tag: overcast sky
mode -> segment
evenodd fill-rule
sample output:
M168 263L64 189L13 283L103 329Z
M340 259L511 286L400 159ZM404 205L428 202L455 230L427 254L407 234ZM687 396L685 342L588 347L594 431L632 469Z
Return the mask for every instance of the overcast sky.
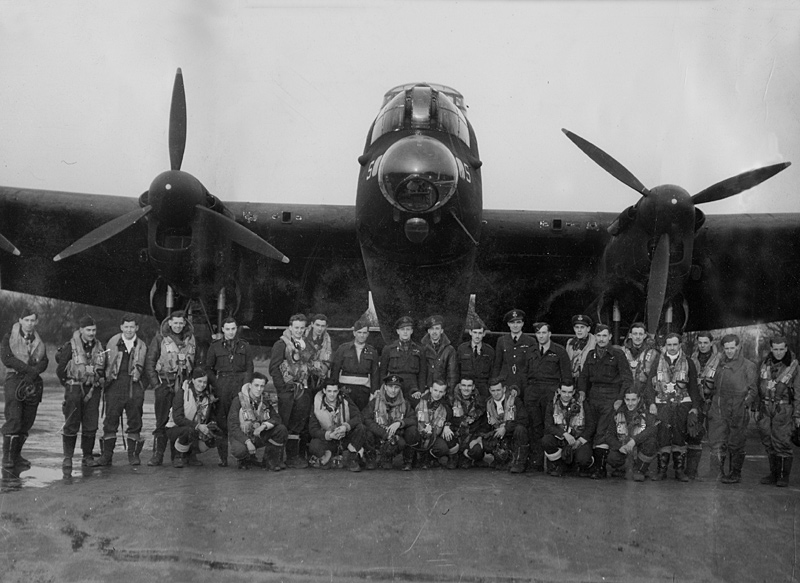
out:
M387 88L420 80L450 85L464 94L483 160L485 208L621 211L639 196L605 173L564 137L559 128L568 127L616 157L648 187L674 182L692 193L747 169L787 160L796 164L758 188L732 199L702 206L705 212L800 212L800 5L795 1L519 1L230 1L0 1L0 185L138 196L159 172L168 169L167 126L174 69L183 68L188 104L188 143L183 166L223 200L352 204L366 133Z

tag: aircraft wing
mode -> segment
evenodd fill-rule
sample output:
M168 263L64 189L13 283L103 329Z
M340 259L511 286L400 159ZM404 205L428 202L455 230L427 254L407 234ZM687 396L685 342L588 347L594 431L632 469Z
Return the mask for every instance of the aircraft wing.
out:
M492 329L504 329L501 316L512 308L524 309L529 323L546 317L557 330L563 330L579 306L588 306L593 299L592 282L605 246L610 237L606 229L616 217L616 213L541 211L485 210L483 214L484 223L481 234L477 268L473 281L477 312Z
M787 214L727 215L707 215L707 220L695 239L693 272L685 288L690 308L688 327L694 330L710 329L800 318L800 213Z
M138 223L103 244L64 261L54 262L53 257L80 237L102 224L139 207L137 198L73 193L6 187L0 187L0 232L20 249L22 255L18 257L4 253L0 259L0 285L2 289L146 314L150 313L149 292L155 278L154 272L139 251L147 248L146 227Z

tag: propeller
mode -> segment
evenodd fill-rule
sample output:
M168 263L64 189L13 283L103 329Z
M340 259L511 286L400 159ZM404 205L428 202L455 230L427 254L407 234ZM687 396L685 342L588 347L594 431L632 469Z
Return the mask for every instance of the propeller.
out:
M7 239L4 236L0 235L0 249L8 252L19 257L21 253L16 246L15 246Z
M634 205L624 210L608 227L609 234L616 237L638 222L642 231L658 239L652 256L648 278L646 307L649 332L655 333L666 296L669 279L670 255L670 229L683 235L684 248L691 249L695 230L695 205L722 200L747 190L770 178L789 166L789 162L780 163L745 172L717 183L692 196L681 188L673 185L662 185L649 190L629 171L615 159L593 144L566 129L562 129L565 135L580 149L596 163L619 181L641 194L643 198Z
M192 222L194 218L201 215L211 222L214 228L239 245L269 258L288 263L288 257L254 233L227 216L209 208L208 201L213 199L203 185L191 175L181 171L186 142L187 122L186 102L182 71L178 67L174 81L170 111L168 144L171 170L161 174L154 179L147 193L145 206L107 222L79 239L54 257L54 261L59 261L86 250L107 240L123 231L144 217L150 214L162 224L178 227ZM0 236L0 248L5 248L4 243L17 250Z

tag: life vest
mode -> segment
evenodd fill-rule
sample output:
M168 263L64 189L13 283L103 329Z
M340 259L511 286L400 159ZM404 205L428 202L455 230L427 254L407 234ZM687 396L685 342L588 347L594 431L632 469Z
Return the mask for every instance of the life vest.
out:
M503 405L503 417L501 418L494 399L490 397L487 402L487 418L489 423L492 428L497 428L504 423L515 419L516 410L516 406L515 402L517 395L516 391L507 389L502 401Z
M626 340L622 348L628 361L633 377L635 383L646 383L653 360L659 354L657 349L654 346L651 339L647 338L644 342L641 351L638 356L634 357L631 349L632 343Z
M18 322L13 325L9 339L9 345L12 353L17 359L30 366L40 362L45 356L45 347L38 333L34 329L33 334L33 339L27 341L20 332L20 324Z
M271 411L269 406L265 399L263 393L256 408L254 405L249 394L248 385L243 386L239 394L240 407L239 416L241 431L251 438L256 427L266 421L269 421L271 417Z
M349 421L350 417L349 403L340 392L337 396L335 406L329 405L324 397L324 392L320 391L315 395L313 407L313 412L322 427L326 432L336 428Z
M760 369L760 374L759 385L761 397L767 401L773 401L777 399L784 399L788 402L792 400L792 393L791 389L785 392L789 394L775 395L779 384L787 388L791 387L792 380L798 369L798 360L792 359L791 363L787 366L781 362L776 363L770 359L765 359ZM774 365L781 364L782 368Z
M292 339L290 331L287 328L283 333L281 338L285 345L284 360L280 363L279 368L283 376L284 382L289 383L293 382L307 388L310 365L312 359L316 351L310 341L303 339L296 341Z
M705 365L701 365L699 359L699 351L695 350L691 357L696 366L698 377L698 384L702 383L704 390L713 388L715 374L720 362L721 355L716 346L712 345L712 354L706 362Z
M585 345L581 350L577 350L574 348L577 338L572 338L567 342L566 349L571 362L571 368L574 379L581 375L580 374L589 351L595 348L596 344L595 336L593 334L589 334Z
M107 379L112 380L118 378L120 368L123 357L123 353L119 348L120 341L124 342L122 334L120 333L112 337L107 344L108 348L108 356L106 370L106 375ZM134 382L139 382L144 365L146 353L146 346L143 340L135 335L133 348L128 361L128 373Z
M88 385L94 383L97 377L95 372L90 373L87 368L93 365L95 370L100 369L104 369L106 361L106 355L103 349L100 341L95 339L90 355L87 356L83 348L83 343L80 337L80 331L76 329L70 341L72 352L72 357L66 368L66 374L67 378L73 381Z
M652 384L655 391L655 403L662 404L684 402L692 402L688 392L689 380L689 369L688 360L681 349L673 365L669 364L669 358L665 352L659 357L656 374L652 378Z
M310 373L320 378L326 378L330 369L332 355L332 344L330 336L327 332L323 333L321 344L318 346L313 343L313 329L310 325L306 330L305 335L306 344L310 347L312 353L309 364Z
M200 394L200 400L198 401L190 380L185 380L182 385L184 414L185 418L192 421L196 424L205 424L209 422L210 407L212 403L216 401L207 390ZM173 410L171 409L167 427L175 427L176 425L173 416Z
M447 406L444 402L444 397L437 402L437 406L433 409L430 393L426 392L418 403L416 409L418 429L421 436L421 445L423 449L427 449L432 446L436 438L442 433L447 417Z
M641 404L635 411L630 412L632 416L629 421L626 415L627 409L623 404L615 415L614 420L616 427L616 433L617 437L621 442L625 442L644 431L647 427L646 413Z
M583 431L585 424L585 415L583 405L579 400L572 398L569 403L565 405L561 400L557 393L554 398L553 415L553 423L557 426L564 432L574 435Z
M398 421L402 421L405 415L406 410L405 405L406 401L401 390L393 403L389 403L385 393L385 389L383 386L375 393L374 402L374 413L376 423L384 429Z
M460 391L457 387L453 405L453 413L454 417L460 417L462 425L470 426L480 417L481 412L477 405L477 397L474 393L469 400L460 395Z

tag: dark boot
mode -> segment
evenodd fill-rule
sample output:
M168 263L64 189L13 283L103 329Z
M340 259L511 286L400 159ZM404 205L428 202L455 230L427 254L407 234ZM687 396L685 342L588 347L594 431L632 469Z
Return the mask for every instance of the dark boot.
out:
M202 461L197 458L198 451L197 441L191 445L187 458L187 465L193 467L199 467L204 465ZM227 459L226 462L227 465Z
M2 465L3 469L12 470L15 466L12 456L12 442L16 440L20 436L14 435L3 435L3 456Z
M595 480L607 478L606 467L606 463L609 452L609 450L604 448L594 448L593 453L594 460L592 473L590 477Z
M725 467L727 456L725 453L718 453L716 454L712 453L710 459L710 472L709 477L717 481L721 481L726 476Z
M373 470L377 469L378 465L377 458L377 453L374 449L369 449L365 451L366 463L365 469L369 470Z
M770 469L770 473L760 479L760 484L765 485L773 485L777 483L779 467L778 462L779 458L774 454L769 454L768 457L769 465Z
M138 440L130 438L127 438L126 442L127 446L128 459L129 465L134 466L142 465L141 464L140 454L143 448L144 444L144 440Z
M733 484L741 482L741 471L745 457L745 453L742 451L738 451L730 454L730 463L731 469L730 474L722 478L720 481L725 484Z
M72 459L77 440L77 436L63 436L62 438L63 454L62 469L72 471Z
M361 468L358 457L360 457L357 453L353 452L348 449L343 452L342 457L342 468L345 468L352 472L360 472Z
M228 439L227 434L221 438L217 440L217 449L220 461L218 464L219 467L228 467Z
M116 442L116 437L110 438L104 438L102 442L103 444L101 456L98 458L97 463L100 466L111 466L115 446Z
M701 449L687 448L686 467L685 472L691 481L698 479L698 469L702 453Z
M689 482L689 477L685 474L686 460L687 455L686 452L673 451L672 453L674 470L675 472L675 479L684 482Z
M409 471L412 469L414 458L414 451L410 446L406 446L403 450L403 462L402 471Z
M188 457L188 453L185 454L178 451L176 448L174 443L170 443L170 449L172 465L175 468L184 468L186 465L186 460Z
M554 461L548 461L550 468L548 474L553 477L563 477L565 468L562 458Z
M249 454L247 457L241 458L236 458L237 460L237 468L240 470L248 470L250 469Z
M279 446L268 442L265 447L263 457L262 467L266 470L274 471L276 472L281 470L281 460L283 452L283 446Z
M776 487L787 487L788 485L793 461L793 457L776 457L776 463L778 474L776 482Z
M159 435L154 437L153 446L153 453L151 459L147 463L148 466L161 466L163 462L163 459L167 443L166 435Z
M517 446L515 449L511 464L509 471L516 474L525 472L527 459L528 459L530 447L528 446ZM543 466L540 464L538 471L543 471ZM543 452L540 451L538 453L540 457ZM536 469L534 465L532 469Z
M634 461L633 468L633 480L637 482L645 482L649 468L650 462L642 460L638 458Z
M308 463L304 458L300 457L299 450L299 439L293 439L289 438L286 443L286 466L293 469L303 469L308 467Z
M655 474L650 478L654 481L660 481L666 479L671 453L669 452L659 452L656 456L657 465L657 469Z
M81 447L83 456L82 459L82 465L89 468L98 466L99 464L95 458L94 459L93 451L95 435L81 435Z
M21 455L21 451L23 446L27 439L27 435L20 435L20 440L19 451L16 457L16 466L23 471L31 468L31 462L25 458Z
M458 453L446 456L447 460L445 464L443 464L446 469L452 470L457 469L458 465L457 459Z

